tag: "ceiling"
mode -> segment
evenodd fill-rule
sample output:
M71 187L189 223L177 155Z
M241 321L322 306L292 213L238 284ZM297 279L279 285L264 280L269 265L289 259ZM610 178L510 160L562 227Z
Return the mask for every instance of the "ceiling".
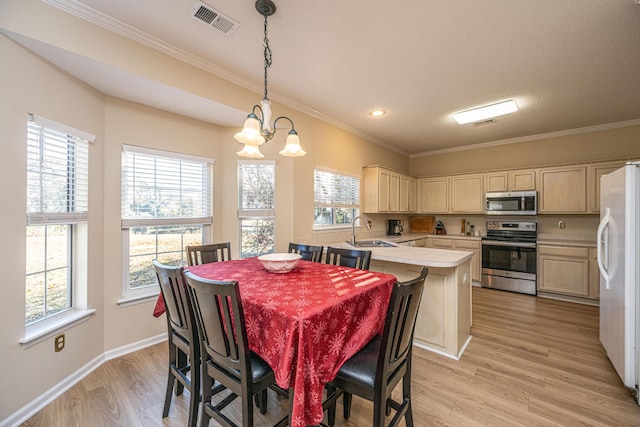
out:
M521 140L535 136L595 127L640 124L640 0L404 0L389 2L366 0L274 0L278 10L269 19L269 42L274 56L268 79L270 98L408 155L466 147L478 144ZM253 0L205 0L206 4L240 24L234 31L227 35L190 16L198 0L43 0L51 4L164 51L172 52L240 85L256 91L256 104L262 98L263 70L263 17L256 12ZM244 113L213 102L111 67L33 41L28 47L104 93L214 123L239 127L251 104ZM457 125L451 113L508 99L516 100L520 110L488 124ZM388 111L384 117L375 119L367 115L375 107ZM298 130L304 147L304 132Z

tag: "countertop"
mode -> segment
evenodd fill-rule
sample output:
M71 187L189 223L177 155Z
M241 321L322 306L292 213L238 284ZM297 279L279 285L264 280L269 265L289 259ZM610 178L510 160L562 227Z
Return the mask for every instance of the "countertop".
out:
M375 239L391 241L392 242L403 242L425 238L429 237L440 238L450 238L457 239L474 240L478 241L483 238L479 236L469 236L458 234L443 234L423 233L409 232L403 234L399 236L395 236L387 235L376 237Z
M329 246L351 249L363 249L372 251L372 259L376 260L415 265L430 267L438 267L447 268L456 267L471 259L473 255L472 252L453 250L435 249L429 248L404 246L400 245L395 247L355 247L344 241L342 242L335 242ZM402 239L395 242L391 239L384 238L364 239L362 240L381 240L393 243L410 240L405 238L406 236L388 236Z

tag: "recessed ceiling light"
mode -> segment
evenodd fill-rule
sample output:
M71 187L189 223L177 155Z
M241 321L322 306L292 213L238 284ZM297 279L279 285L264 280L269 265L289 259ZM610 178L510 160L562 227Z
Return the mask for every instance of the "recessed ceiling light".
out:
M503 115L515 112L518 108L514 100L510 100L481 107L453 114L454 119L460 124L464 124L477 122Z
M377 118L386 115L386 111L381 109L377 109L369 112L369 116Z

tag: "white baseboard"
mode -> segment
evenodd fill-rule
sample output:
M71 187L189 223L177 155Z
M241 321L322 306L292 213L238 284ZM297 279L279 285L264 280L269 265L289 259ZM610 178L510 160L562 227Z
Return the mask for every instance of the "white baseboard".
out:
M89 374L99 367L106 361L131 353L167 340L167 335L165 333L114 349L106 352L98 356L70 375L27 405L0 422L0 427L16 427L30 418Z

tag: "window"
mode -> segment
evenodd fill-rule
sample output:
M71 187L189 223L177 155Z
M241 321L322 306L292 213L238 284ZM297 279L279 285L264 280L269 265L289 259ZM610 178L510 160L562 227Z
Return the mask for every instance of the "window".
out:
M162 263L170 265L186 265L185 246L208 243L212 221L211 197L213 160L209 159L125 145L122 156L122 203L123 265L123 297L125 301L157 294L159 290L151 260L155 258Z
M314 174L314 228L318 229L329 228L335 228L352 224L353 219L359 214L360 186L360 178L352 176L344 175L319 169L315 169Z
M80 229L88 223L88 141L94 141L93 136L47 119L30 114L27 124L27 192L26 263L26 287L25 324L29 326L68 311L77 305L74 299L74 288L81 275L74 270L78 259L86 258L86 242L78 241L87 235Z
M275 161L238 161L238 184L239 188L238 203L238 216L240 227L240 254L242 258L261 255L274 252L275 244L274 240L275 232Z

